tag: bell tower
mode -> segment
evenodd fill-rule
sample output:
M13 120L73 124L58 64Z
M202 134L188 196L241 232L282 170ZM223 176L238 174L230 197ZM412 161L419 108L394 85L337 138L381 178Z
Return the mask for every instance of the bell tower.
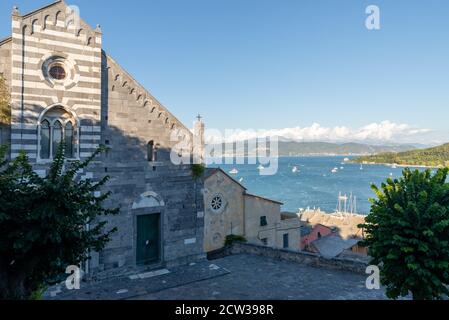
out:
M201 115L198 115L194 125L193 148L193 158L194 156L193 163L196 164L205 164L205 139L204 135L205 129L205 125L202 119Z

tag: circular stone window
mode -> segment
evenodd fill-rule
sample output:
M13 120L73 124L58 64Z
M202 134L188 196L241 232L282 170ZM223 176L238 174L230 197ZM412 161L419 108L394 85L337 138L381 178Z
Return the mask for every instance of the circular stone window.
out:
M216 212L219 212L223 207L223 203L224 203L223 199L221 195L215 195L212 199L210 205L211 209Z
M42 80L48 85L53 88L62 90L66 90L71 88L77 84L79 80L79 70L75 62L68 56L62 54L54 55L49 54L44 56L41 60L40 65L42 71L40 75Z
M61 81L65 79L67 75L65 69L62 64L58 63L51 65L49 69L49 74L52 78L56 80Z

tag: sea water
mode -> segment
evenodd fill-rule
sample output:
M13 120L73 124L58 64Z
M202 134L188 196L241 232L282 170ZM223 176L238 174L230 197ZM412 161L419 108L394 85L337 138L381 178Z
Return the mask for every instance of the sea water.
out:
M334 212L337 207L339 192L349 197L351 192L357 199L357 214L368 214L371 206L369 199L376 196L371 188L372 183L378 186L388 178L398 178L402 173L403 168L394 168L383 165L365 165L345 163L345 157L336 156L332 157L321 157L282 157L278 159L278 172L274 175L260 175L259 164L208 165L211 167L220 167L247 189L249 193L269 198L284 203L282 211L297 212L301 208L318 208L327 212ZM238 174L229 174L233 168L238 169ZM331 173L334 168L338 169L336 173ZM298 168L298 172L293 172L294 167Z

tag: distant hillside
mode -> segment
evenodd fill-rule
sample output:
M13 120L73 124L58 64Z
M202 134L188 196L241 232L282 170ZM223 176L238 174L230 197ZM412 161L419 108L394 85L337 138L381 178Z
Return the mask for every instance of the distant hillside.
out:
M308 155L332 154L333 155L368 155L386 152L397 152L415 149L413 146L409 145L381 146L371 145L356 143L348 143L340 144L321 142L279 142L279 152L281 156Z
M378 163L386 163L390 164L426 166L436 167L439 166L449 166L449 143L443 145L431 148L416 150L409 151L405 152L395 153L390 152L371 156L366 156L356 159L357 162Z
M399 145L385 146L371 145L356 143L345 143L341 144L324 142L306 142L284 141L279 141L278 148L279 156L296 156L319 155L370 155L388 152L398 152L416 149L413 145ZM224 150L232 150L235 148L237 156L253 156L257 154L255 147L247 144L244 147L238 146L233 148L233 144L222 144L224 154L230 156L232 154ZM259 150L262 148L259 145Z

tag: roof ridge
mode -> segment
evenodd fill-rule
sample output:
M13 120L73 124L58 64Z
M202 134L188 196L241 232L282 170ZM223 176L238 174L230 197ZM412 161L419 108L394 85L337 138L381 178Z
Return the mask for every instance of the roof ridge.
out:
M253 194L249 193L246 192L245 195L252 197L258 198L264 200L278 204L284 205L282 204L285 204L281 202L276 200L271 199L266 197Z
M214 171L210 173L210 174L205 177L206 179L213 175L213 174L217 172L221 172L232 181L236 183L238 185L243 189L244 189L246 195L247 188L244 186L238 181L230 175L224 170L220 167L216 167L218 168L206 168L207 172L208 170L212 171Z
M52 3L39 8L27 13L23 15L21 15L22 18L26 18L40 11L44 10L57 4L65 2L62 0L56 0L56 1Z
M107 59L109 59L121 69L125 74L125 75L129 77L131 81L135 82L135 84L143 90L146 94L150 96L150 98L165 110L168 114L170 116L173 118L180 124L189 132L191 132L191 130L181 121L162 103L142 84L129 72L128 73L127 69L117 62L109 53L104 50L102 50L102 54L104 54Z
M9 36L9 37L1 39L0 40L0 45L1 45L12 40L12 36Z

